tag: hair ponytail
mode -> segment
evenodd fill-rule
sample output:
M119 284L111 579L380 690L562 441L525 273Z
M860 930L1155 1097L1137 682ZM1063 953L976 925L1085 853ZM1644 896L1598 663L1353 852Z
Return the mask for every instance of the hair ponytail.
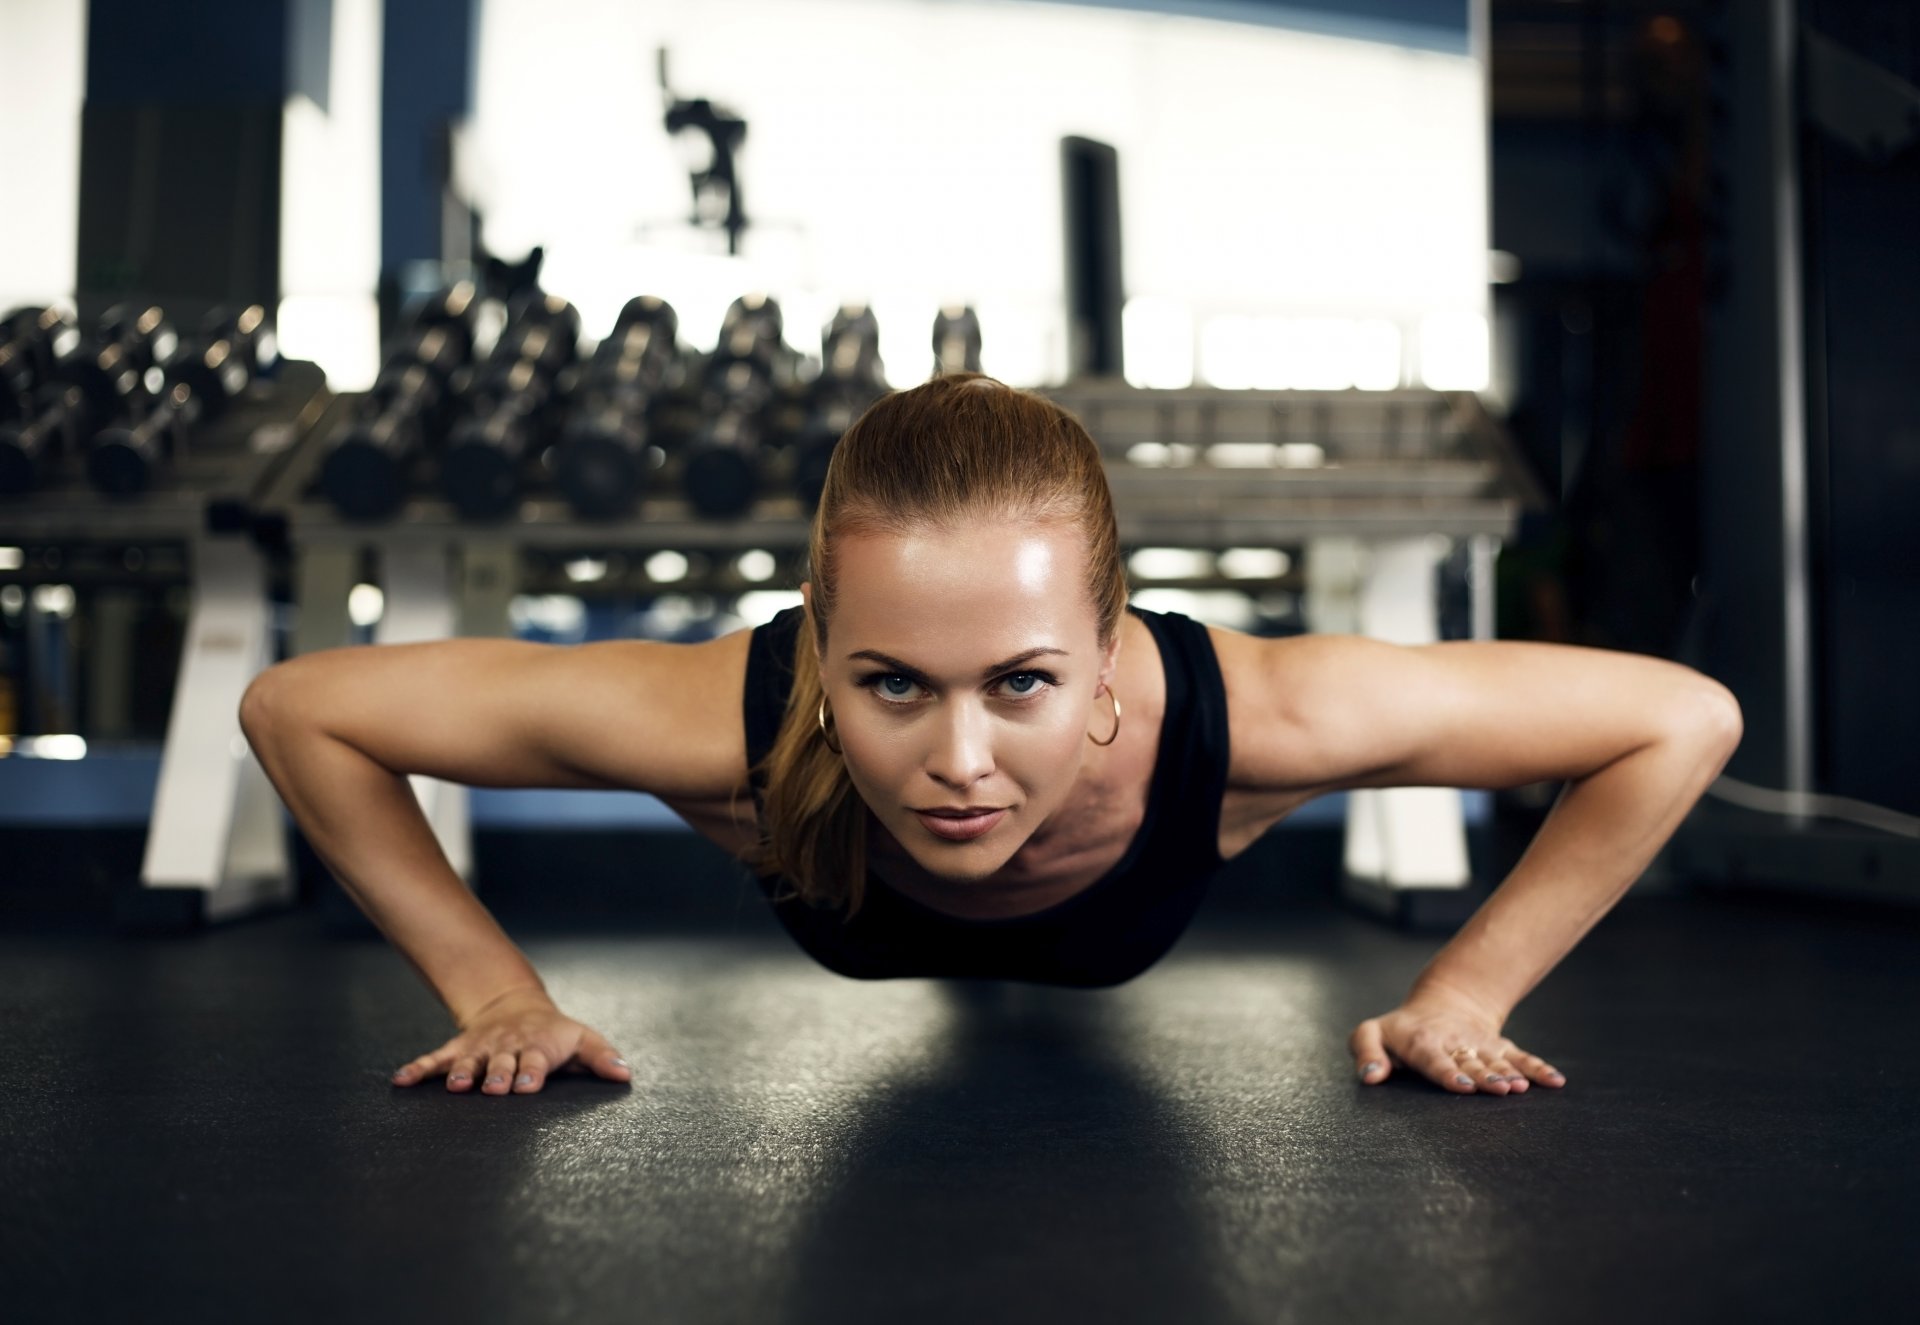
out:
M759 873L782 873L796 890L775 900L797 895L814 906L845 905L850 920L863 900L866 869L866 804L856 791L841 756L830 748L817 718L823 696L814 624L810 612L795 635L792 693L777 736L762 764L767 780L763 839L746 859Z

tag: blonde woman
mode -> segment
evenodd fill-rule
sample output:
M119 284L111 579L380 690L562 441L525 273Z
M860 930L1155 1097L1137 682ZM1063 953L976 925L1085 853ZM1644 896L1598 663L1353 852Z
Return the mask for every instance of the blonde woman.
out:
M450 869L405 781L413 773L479 786L635 789L651 793L752 869L785 928L823 966L852 978L980 977L1094 988L1130 981L1167 952L1190 921L1214 871L1307 801L1334 790L1411 785L1494 788L1563 780L1568 786L1513 874L1423 970L1400 1005L1355 1027L1348 1044L1360 1081L1375 1085L1404 1068L1451 1092L1505 1094L1565 1084L1550 1063L1502 1035L1509 1012L1628 889L1728 760L1742 733L1738 706L1724 686L1676 663L1612 651L1519 642L1451 642L1411 648L1341 634L1264 639L1130 606L1110 495L1094 442L1063 409L977 374L953 374L880 400L837 447L813 527L804 602L764 626L696 645L617 640L562 648L494 638L324 651L269 668L244 697L242 724L279 792L339 882L444 1000L459 1033L393 1075L401 1086L443 1076L452 1092L533 1093L559 1070L629 1081L629 1066L605 1036L562 1013L527 960Z

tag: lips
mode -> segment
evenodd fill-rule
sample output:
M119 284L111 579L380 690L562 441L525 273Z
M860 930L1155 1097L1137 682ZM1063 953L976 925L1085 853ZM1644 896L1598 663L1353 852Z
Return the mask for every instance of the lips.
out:
M934 815L945 818L968 818L995 812L1006 807L978 807L962 809L940 808L916 811L920 813Z
M963 816L954 814L950 811L915 811L924 827L935 836L952 841L968 841L986 834L999 824L1006 816L1007 810L1003 808L989 811L968 814Z

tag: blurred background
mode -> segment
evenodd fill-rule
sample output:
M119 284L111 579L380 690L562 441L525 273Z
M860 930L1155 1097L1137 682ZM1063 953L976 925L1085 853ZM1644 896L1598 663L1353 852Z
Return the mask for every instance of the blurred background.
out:
M1747 735L1724 778L1637 887L1754 886L1903 903L1917 895L1920 407L1911 385L1920 276L1920 14L1895 0L1290 0L711 0L698 6L583 0L214 0L189 6L0 0L0 112L7 126L0 255L0 915L89 927L199 924L297 904L358 920L286 820L237 729L238 696L263 666L308 650L490 633L565 645L606 638L712 639L798 603L808 522L837 436L874 398L944 371L978 369L1074 409L1106 452L1138 604L1261 635L1348 630L1405 643L1502 637L1623 650L1683 661L1734 689ZM734 909L738 871L647 795L448 787L415 779L450 861L487 898L537 915L652 918ZM1557 787L1397 790L1316 801L1239 862L1226 904L1289 879L1407 924L1455 924L1535 830Z

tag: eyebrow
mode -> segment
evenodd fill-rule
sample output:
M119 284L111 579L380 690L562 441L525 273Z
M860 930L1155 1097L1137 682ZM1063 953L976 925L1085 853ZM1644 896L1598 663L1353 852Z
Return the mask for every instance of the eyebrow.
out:
M870 660L885 665L897 673L924 684L931 684L932 678L924 672L901 660L875 650L863 650L847 655L847 661ZM988 680L1042 655L1055 654L1065 657L1071 656L1066 650L1049 647L1038 647L1024 652L988 667L981 674L981 679Z

